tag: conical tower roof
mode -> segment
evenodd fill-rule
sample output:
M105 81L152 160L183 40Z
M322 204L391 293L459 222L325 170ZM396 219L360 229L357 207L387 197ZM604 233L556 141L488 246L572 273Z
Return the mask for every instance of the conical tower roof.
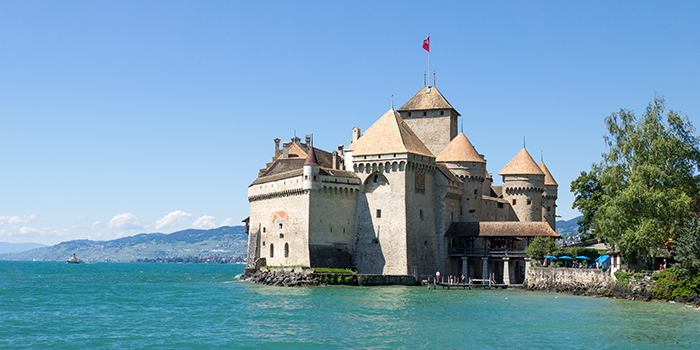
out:
M527 149L523 149L497 174L502 175L544 175L543 171L539 168L537 164L526 150Z
M317 160L313 146L310 146L309 149L304 165L319 165Z
M355 142L345 149L348 151L353 151L353 156L397 153L405 153L407 152L426 156L435 157L402 119L396 111L392 109L387 112L378 120Z
M467 138L465 134L461 133L454 138L453 138L447 146L438 153L436 160L438 162L474 162L485 163L485 162Z
M398 109L399 112L419 110L450 109L454 109L450 104L438 90L435 86L431 87L424 87L406 103Z
M556 182L546 166L542 161L538 166L545 175L545 180L544 184L547 185L551 185L558 186L558 183Z

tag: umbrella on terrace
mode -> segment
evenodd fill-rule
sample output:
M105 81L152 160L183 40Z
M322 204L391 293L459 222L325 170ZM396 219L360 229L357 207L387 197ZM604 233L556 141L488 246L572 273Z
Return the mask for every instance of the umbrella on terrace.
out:
M578 259L589 260L592 260L588 257L584 256L577 256L574 258Z
M573 258L568 256L561 256L560 255L559 260L573 260ZM565 268L566 266L566 261L564 264Z
M547 259L552 260L558 260L558 258L553 256L546 256L543 258Z

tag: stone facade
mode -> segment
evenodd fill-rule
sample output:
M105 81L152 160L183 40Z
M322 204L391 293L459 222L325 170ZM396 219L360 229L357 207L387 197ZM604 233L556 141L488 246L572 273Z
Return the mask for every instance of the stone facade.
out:
M389 110L363 134L358 126L352 129L352 143L331 153L314 148L308 135L304 142L296 137L279 149L280 139L275 139L274 156L249 187L250 215L248 222L250 234L248 268L253 269L263 261L269 266L333 267L354 269L363 274L427 277L441 270L444 276L451 274L475 278L496 278L498 282L519 283L524 279L524 257L522 250L534 235L557 237L552 228L527 223L549 221L556 199L556 186L545 186L553 181L550 174L539 169L524 149L502 170L503 186L492 187L493 175L487 172L485 157L476 151L464 134L457 134L457 112L435 87L425 87L397 111ZM513 222L505 226L479 226L479 222ZM465 226L459 223L477 223Z

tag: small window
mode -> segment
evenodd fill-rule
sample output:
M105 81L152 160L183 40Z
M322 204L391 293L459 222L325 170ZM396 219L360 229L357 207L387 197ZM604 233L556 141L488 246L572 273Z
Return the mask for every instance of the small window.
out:
M423 212L421 209L419 212L419 216L422 221L424 218Z
M478 189L474 189L474 193L475 195L478 194Z
M270 247L270 258L273 258L274 256L274 244L271 244Z
M266 233L266 227L263 227L263 233Z
M463 208L464 207L460 206L460 215L463 215Z
M282 229L283 227L283 223L279 223L279 229Z
M503 208L503 203L500 203L500 201L497 205L498 208Z
M532 204L532 200L528 198L527 201L527 205L531 205Z
M454 214L452 211L450 214L450 220L453 221L454 221Z
M443 116L444 115L444 111L440 111L440 115Z
M381 209L377 209L376 212L376 216L377 218L381 218Z
M313 177L313 181L317 181L317 177L315 174Z
M410 113L409 111L408 116L411 117L411 112Z
M334 232L333 231L332 227L330 227L330 233Z
M284 238L284 234L280 233L279 236L279 238Z
M308 175L304 175L304 180L308 180Z
M378 183L378 175L375 175L374 178L374 183Z
M547 209L548 213L549 211L550 213L551 207L548 206Z
M284 254L285 258L288 258L289 256L289 244L287 243L285 243L284 250Z
M423 116L427 116L427 112L423 112Z
M516 199L513 199L512 201L512 205L516 205Z
M266 243L264 240L262 243L262 246L265 246L266 244Z

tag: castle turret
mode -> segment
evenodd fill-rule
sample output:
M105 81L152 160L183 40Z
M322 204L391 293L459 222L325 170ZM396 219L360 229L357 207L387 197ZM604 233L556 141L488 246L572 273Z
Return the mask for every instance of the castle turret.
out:
M316 190L320 189L320 177L319 173L320 167L316 158L313 146L311 145L305 162L303 166L303 178L302 189L306 191L307 190Z
M548 222L552 229L556 232L556 200L558 196L558 185L549 171L545 164L542 161L538 166L545 175L544 186L545 184L545 190L543 194L542 217L544 221Z
M402 118L415 133L429 150L434 154L438 154L457 134L457 119L460 114L456 111L437 89L433 86L431 87L424 87L405 104L397 110Z
M436 162L445 164L459 179L463 181L463 188L459 211L459 221L478 221L482 219L481 199L483 194L483 183L486 177L486 163L482 156L477 151L464 134L460 133L437 155Z
M517 220L523 222L542 221L542 209L545 175L525 149L522 149L499 173L503 178L502 192L503 198L509 201L514 214Z

